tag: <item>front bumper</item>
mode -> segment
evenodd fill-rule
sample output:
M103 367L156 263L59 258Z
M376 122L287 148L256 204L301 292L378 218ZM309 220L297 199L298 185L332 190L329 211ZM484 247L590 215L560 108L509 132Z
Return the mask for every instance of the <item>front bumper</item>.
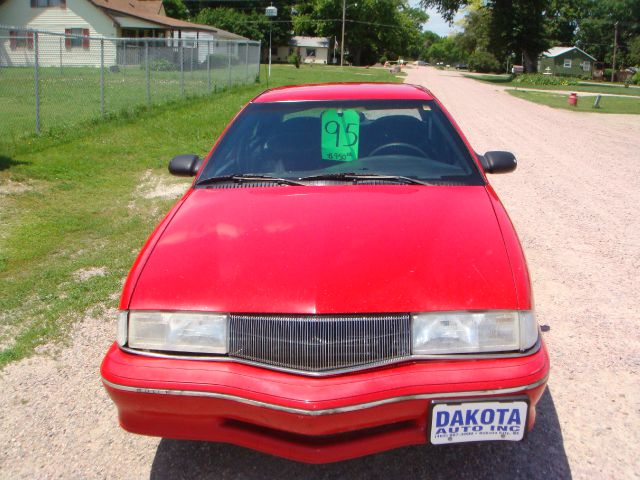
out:
M428 442L429 406L433 400L503 397L527 395L530 403L528 427L532 428L535 417L535 406L544 390L549 370L549 359L544 343L536 353L524 357L476 360L451 360L414 362L330 377L311 378L230 362L202 361L148 357L124 352L114 344L107 353L101 368L103 383L118 409L121 427L131 432L171 438L225 442L304 462L319 463L338 461L413 444Z

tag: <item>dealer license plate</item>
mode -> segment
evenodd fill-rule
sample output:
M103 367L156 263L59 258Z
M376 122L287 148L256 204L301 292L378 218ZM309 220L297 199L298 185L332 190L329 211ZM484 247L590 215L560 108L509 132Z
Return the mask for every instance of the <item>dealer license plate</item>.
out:
M528 403L524 401L488 401L445 403L435 403L431 411L431 420L430 439L432 444L443 444L484 441L519 441L523 439L526 427Z

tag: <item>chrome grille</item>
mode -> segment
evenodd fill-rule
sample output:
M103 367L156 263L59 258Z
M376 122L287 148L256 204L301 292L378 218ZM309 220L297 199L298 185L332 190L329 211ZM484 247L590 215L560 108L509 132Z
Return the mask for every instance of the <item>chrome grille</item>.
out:
M276 367L307 372L322 372L383 364L410 356L411 346L409 314L351 315L334 316L316 315L299 316L249 315L232 314L230 318L229 331L229 356Z

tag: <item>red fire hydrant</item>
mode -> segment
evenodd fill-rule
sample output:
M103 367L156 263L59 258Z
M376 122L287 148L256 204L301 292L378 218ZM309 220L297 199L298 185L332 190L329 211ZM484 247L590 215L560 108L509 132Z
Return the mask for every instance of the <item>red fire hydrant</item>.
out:
M578 98L576 93L570 93L569 97L568 98L568 104L575 107L576 105L577 107Z

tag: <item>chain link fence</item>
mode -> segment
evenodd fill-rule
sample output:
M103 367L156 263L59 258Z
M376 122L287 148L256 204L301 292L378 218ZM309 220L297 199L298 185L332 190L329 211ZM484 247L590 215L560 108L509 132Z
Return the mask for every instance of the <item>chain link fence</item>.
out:
M248 41L189 38L112 38L90 37L87 30L64 34L0 26L0 134L5 140L20 138L26 134L77 126L89 120L132 109L139 105L154 105L189 96L201 95L230 88L235 85L253 83L259 75L260 42Z

